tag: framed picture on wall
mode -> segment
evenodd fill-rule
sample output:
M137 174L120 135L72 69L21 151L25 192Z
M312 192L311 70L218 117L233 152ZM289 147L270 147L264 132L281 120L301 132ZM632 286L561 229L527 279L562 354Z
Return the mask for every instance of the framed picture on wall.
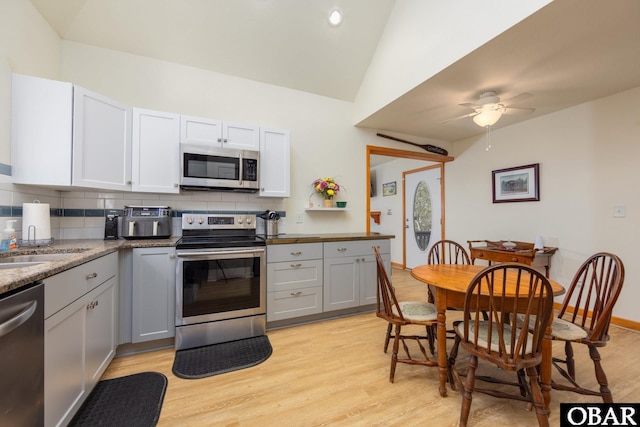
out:
M531 164L527 165L492 171L493 203L536 201L540 201L539 186L539 164Z
M383 196L387 196L394 195L397 193L396 181L392 182L386 183L383 184Z

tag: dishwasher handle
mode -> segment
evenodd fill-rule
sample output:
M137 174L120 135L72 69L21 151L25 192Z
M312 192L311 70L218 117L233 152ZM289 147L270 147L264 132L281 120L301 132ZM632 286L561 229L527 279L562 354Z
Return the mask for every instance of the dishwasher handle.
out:
M28 306L15 316L8 320L0 324L0 337L7 335L28 321L35 312L38 304L36 300L32 300Z

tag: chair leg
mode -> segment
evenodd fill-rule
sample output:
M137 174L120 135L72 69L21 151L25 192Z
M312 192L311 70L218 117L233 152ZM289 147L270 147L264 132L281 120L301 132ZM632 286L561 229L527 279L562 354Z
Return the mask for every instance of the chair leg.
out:
M526 372L529 378L530 389L534 407L538 421L539 427L549 427L548 415L544 407L544 401L540 385L538 381L538 370L534 367L526 368Z
M447 361L447 365L448 371L447 373L450 386L454 391L457 390L457 385L454 376L454 368L458 352L459 345L462 339L456 334L454 343L448 357Z
M596 347L592 346L589 346L589 350L590 356L593 361L595 370L596 379L600 386L600 392L604 403L613 403L612 393L608 387L608 381L603 368L601 364L601 357Z
M565 361L567 369L567 371L570 377L574 380L575 380L575 366L574 357L573 359L574 354L572 346L570 341L566 341L565 344L565 354L566 356Z
M399 345L401 330L401 325L396 325L393 349L391 360L390 375L390 382L393 383L394 379L397 362L398 357Z
M434 326L426 326L426 334L431 354L434 355L435 353L435 347L436 327Z
M387 329L384 345L384 353L387 353L389 343L392 331L392 327L393 327L392 323L389 323Z
M463 392L462 393L462 400L460 417L459 424L460 427L466 427L470 411L472 400L472 393L474 388L475 376L475 371L477 367L478 363L477 356L471 355L469 359L469 367Z

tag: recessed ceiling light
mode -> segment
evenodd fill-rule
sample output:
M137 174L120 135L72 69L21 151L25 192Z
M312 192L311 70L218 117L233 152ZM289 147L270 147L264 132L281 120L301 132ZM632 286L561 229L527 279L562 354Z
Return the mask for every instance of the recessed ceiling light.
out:
M328 21L331 26L335 27L339 26L342 21L343 18L341 10L340 10L336 8L331 10L328 16Z

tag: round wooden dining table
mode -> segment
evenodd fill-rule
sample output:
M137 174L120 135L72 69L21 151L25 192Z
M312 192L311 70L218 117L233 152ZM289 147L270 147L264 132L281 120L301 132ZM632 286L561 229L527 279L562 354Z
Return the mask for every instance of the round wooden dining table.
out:
M448 374L446 339L446 314L447 308L463 309L466 291L473 278L487 266L477 265L440 264L419 265L411 270L411 275L418 280L434 287L437 312L437 342L439 374L439 392L442 397L448 396L446 385ZM545 409L549 411L551 383L552 355L552 344L549 338L551 330L551 322L549 322L548 330L542 345L542 361L540 367L541 386L545 403ZM555 296L561 295L566 291L561 284L549 279Z

